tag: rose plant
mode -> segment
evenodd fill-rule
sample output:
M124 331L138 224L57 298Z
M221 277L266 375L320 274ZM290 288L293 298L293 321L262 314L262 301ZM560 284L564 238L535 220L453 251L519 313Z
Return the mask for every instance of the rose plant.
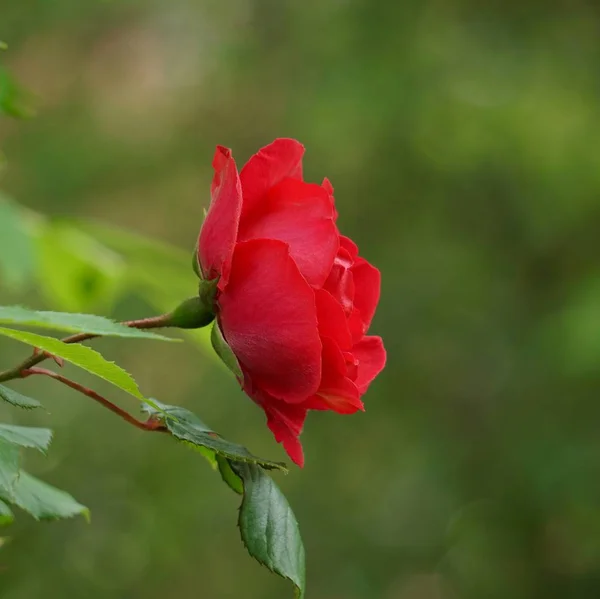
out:
M200 450L230 488L243 496L238 521L243 542L251 555L295 585L297 598L305 595L304 551L295 515L268 472L287 469L283 463L258 457L242 446L226 440L185 408L167 405L143 395L131 375L82 342L103 336L172 340L152 331L164 327L191 329L212 325L211 339L216 352L234 372L243 391L265 411L268 427L296 464L303 467L304 457L299 437L309 410L327 410L346 415L365 409L361 398L385 364L386 354L380 337L367 334L380 296L380 272L359 254L356 243L339 233L333 188L326 178L321 185L304 182L302 172L303 145L293 139L277 139L253 156L239 173L230 150L218 145L213 162L214 171L210 204L198 238L193 264L200 279L199 292L167 314L118 323L96 315L28 310L20 306L0 306L0 336L29 345L34 351L15 367L0 371L0 401L17 408L34 409L42 404L6 385L34 376L55 380L95 401L140 430L165 433ZM20 456L22 448L46 450L53 436L49 429L0 424L0 527L13 521L11 506L17 506L39 519L62 518L88 513L88 509L69 495L22 471ZM0 268L16 273L14 244L1 241L29 235L59 238L62 230L52 231L52 224L41 217L30 228L31 211L22 219L17 205L0 198ZM60 369L66 360L143 401L145 416L142 420L95 391L58 372L39 365L51 357ZM144 240L129 259L167 257L169 275L180 267L172 247L163 255L154 240ZM143 264L144 277L132 279L154 287L153 294L164 298L163 277L145 275L149 269ZM30 327L68 331L71 335L61 340L22 329ZM111 252L140 243L137 236L111 248L112 230L106 242ZM190 264L184 259L184 285ZM104 238L91 244L97 249Z

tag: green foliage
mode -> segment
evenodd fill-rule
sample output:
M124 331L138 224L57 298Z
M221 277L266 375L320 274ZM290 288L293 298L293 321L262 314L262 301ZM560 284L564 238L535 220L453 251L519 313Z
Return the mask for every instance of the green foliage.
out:
M0 525L9 524L13 519L12 512L5 502L14 504L30 514L36 519L57 519L66 518L81 514L89 519L89 512L86 507L78 503L67 493L55 488L28 474L21 469L20 463L21 459L20 448L32 448L44 453L48 448L52 438L52 433L49 429L17 426L2 424L0 428L0 499Z
M243 375L238 360L225 340L225 339L216 319L211 328L211 344L216 353L228 369L235 375L238 380L243 380Z
M31 514L37 520L51 520L69 518L78 515L82 515L89 521L89 510L84 506L78 503L71 495L40 480L21 470L17 481L13 488L14 504Z
M287 473L287 469L284 463L268 460L255 456L244 447L226 440L207 426L195 415L186 409L176 406L162 404L153 399L154 404L161 408L162 413L157 413L153 406L145 407L145 411L152 415L161 419L175 438L190 445L204 448L217 455L230 460L257 464L266 469L276 469Z
M14 425L0 424L0 439L17 446L36 449L42 453L46 452L52 439L52 432L50 429L18 426Z
M13 489L19 475L20 467L20 454L18 446L6 440L0 438L0 495L11 498L13 497Z
M3 112L9 116L19 118L30 118L35 115L35 110L33 107L33 99L31 95L19 86L7 70L0 66L0 112Z
M204 454L211 462L215 459L224 482L237 493L243 495L239 518L239 523L242 539L249 553L269 569L294 583L297 597L304 597L305 579L305 558L304 549L296 519L286 499L272 479L264 470L278 469L287 472L284 464L256 457L243 447L225 440L213 431L191 412L181 407L159 404L163 413L158 413L151 407L145 409L150 415L161 419L175 438L187 444L201 448ZM207 456L206 449L212 453Z
M14 521L14 516L11 509L5 502L0 500L0 526L6 526Z
M98 352L86 346L79 344L67 344L57 339L28 332L4 328L0 328L0 334L48 352L53 355L64 359L81 368L101 378L141 400L152 403L142 395L134 379L124 370L114 363L107 360Z
M0 385L0 399L1 399L16 407L19 407L25 409L31 409L41 407L42 404L37 400L23 395L3 385Z
M77 314L60 312L40 311L29 310L18 306L0 306L0 324L23 325L60 330L75 333L88 333L103 336L110 336L153 339L167 341L178 341L177 339L169 338L152 332L129 327L100 316L88 314Z
M124 280L125 266L119 256L85 233L65 223L46 220L30 228L30 233L37 249L39 266L37 277L40 288L47 302L64 310L75 312L103 311L112 305L121 291Z
M34 245L23 220L21 210L12 202L0 193L0 275L8 285L20 290L35 272Z
M305 587L305 553L297 521L286 499L270 476L255 464L232 462L231 466L243 482L244 494L240 510L238 523L243 541L250 554L272 571L292 581L297 588L297 597L304 597Z

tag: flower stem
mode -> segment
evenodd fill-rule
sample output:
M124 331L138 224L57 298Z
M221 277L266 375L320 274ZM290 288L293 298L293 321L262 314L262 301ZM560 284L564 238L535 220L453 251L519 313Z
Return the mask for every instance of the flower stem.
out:
M167 432L166 426L158 419L151 417L146 421L140 421L135 418L125 411L94 391L58 373L42 368L33 367L21 370L20 377L25 378L34 375L42 375L50 377L91 398L123 419L130 424L142 430L150 431Z

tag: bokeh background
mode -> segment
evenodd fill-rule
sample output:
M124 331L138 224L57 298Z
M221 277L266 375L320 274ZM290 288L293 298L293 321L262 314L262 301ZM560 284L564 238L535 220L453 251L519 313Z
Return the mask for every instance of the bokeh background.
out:
M0 0L0 37L10 46L1 59L38 98L38 116L25 122L0 120L0 144L6 158L0 188L23 206L63 224L65 217L100 220L178 247L190 256L208 197L214 144L232 147L239 164L276 136L294 136L306 145L305 173L309 181L329 177L335 186L341 228L383 272L382 299L372 330L386 341L389 365L366 396L367 412L349 417L312 413L303 436L307 467L277 479L299 518L307 554L308 597L316 599L469 599L598 598L600 594L600 169L599 11L586 1L483 3L466 0L305 0L296 3L277 0L87 0ZM63 598L288 597L292 589L245 555L235 524L238 499L198 455L164 439L134 430L78 395L49 383L23 381L20 389L44 401L50 414L0 413L6 421L52 426L57 434L48 458L29 457L28 468L92 508L92 525L80 520L39 525L23 514L6 533L13 540L0 549L0 593L3 599ZM58 241L42 243L33 258L41 274L30 282L7 277L0 285L0 302L50 308L93 310L119 318L151 314L175 292L168 268L154 270L151 258L141 264L156 290L152 297L119 279L128 262L66 228ZM257 409L195 341L179 345L124 340L96 345L132 372L146 393L193 410L221 433L269 457L284 458ZM28 350L18 344L2 343L1 364L10 366ZM192 271L178 284L184 297L195 291Z

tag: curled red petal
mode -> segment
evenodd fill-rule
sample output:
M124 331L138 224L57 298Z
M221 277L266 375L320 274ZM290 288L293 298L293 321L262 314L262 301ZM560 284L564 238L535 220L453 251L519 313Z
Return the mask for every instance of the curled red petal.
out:
M250 158L240 173L240 177L244 198L243 213L251 213L260 203L269 190L286 178L302 180L302 159L304 152L304 146L294 139L279 138L261 149Z
M378 304L380 295L381 275L379 270L373 266L363 258L358 257L351 268L355 289L354 296L354 306L360 313L361 319L364 325L364 331L368 330L370 324Z
M272 432L277 442L282 444L290 459L300 467L304 466L304 456L302 447L299 437L303 427L307 412L307 407L296 405L291 405L263 394L253 398L264 410L267 417L267 425Z
M228 283L218 299L220 311L219 318L223 335L242 367L247 373L254 387L291 403L300 402L317 391L321 377L321 342L319 337L314 292L302 275L290 255L286 244L278 240L256 239L236 244Z
M305 183L296 179L286 178L266 193L260 203L250 212L244 210L240 224L238 241L261 238L279 240L288 243L290 254L309 283L317 287L323 285L331 270L339 245L339 235L333 217L333 206L325 190L320 185Z
M211 202L204 222L201 229L198 242L198 259L205 277L211 279L219 275L227 276L227 272L236 240L242 204L242 193L240 181L236 165L230 150L221 146L217 146L213 162L214 176L211 188Z
M367 390L371 382L381 371L384 367L386 362L386 352L381 337L375 336L367 336L354 346L353 351L354 357L358 360L357 375L355 382L361 395Z
M322 410L331 410L343 414L350 414L360 410L364 410L357 387L346 375L347 371L346 359L334 341L326 337L321 339L323 344L322 367L322 380L317 393L304 404L307 408Z

